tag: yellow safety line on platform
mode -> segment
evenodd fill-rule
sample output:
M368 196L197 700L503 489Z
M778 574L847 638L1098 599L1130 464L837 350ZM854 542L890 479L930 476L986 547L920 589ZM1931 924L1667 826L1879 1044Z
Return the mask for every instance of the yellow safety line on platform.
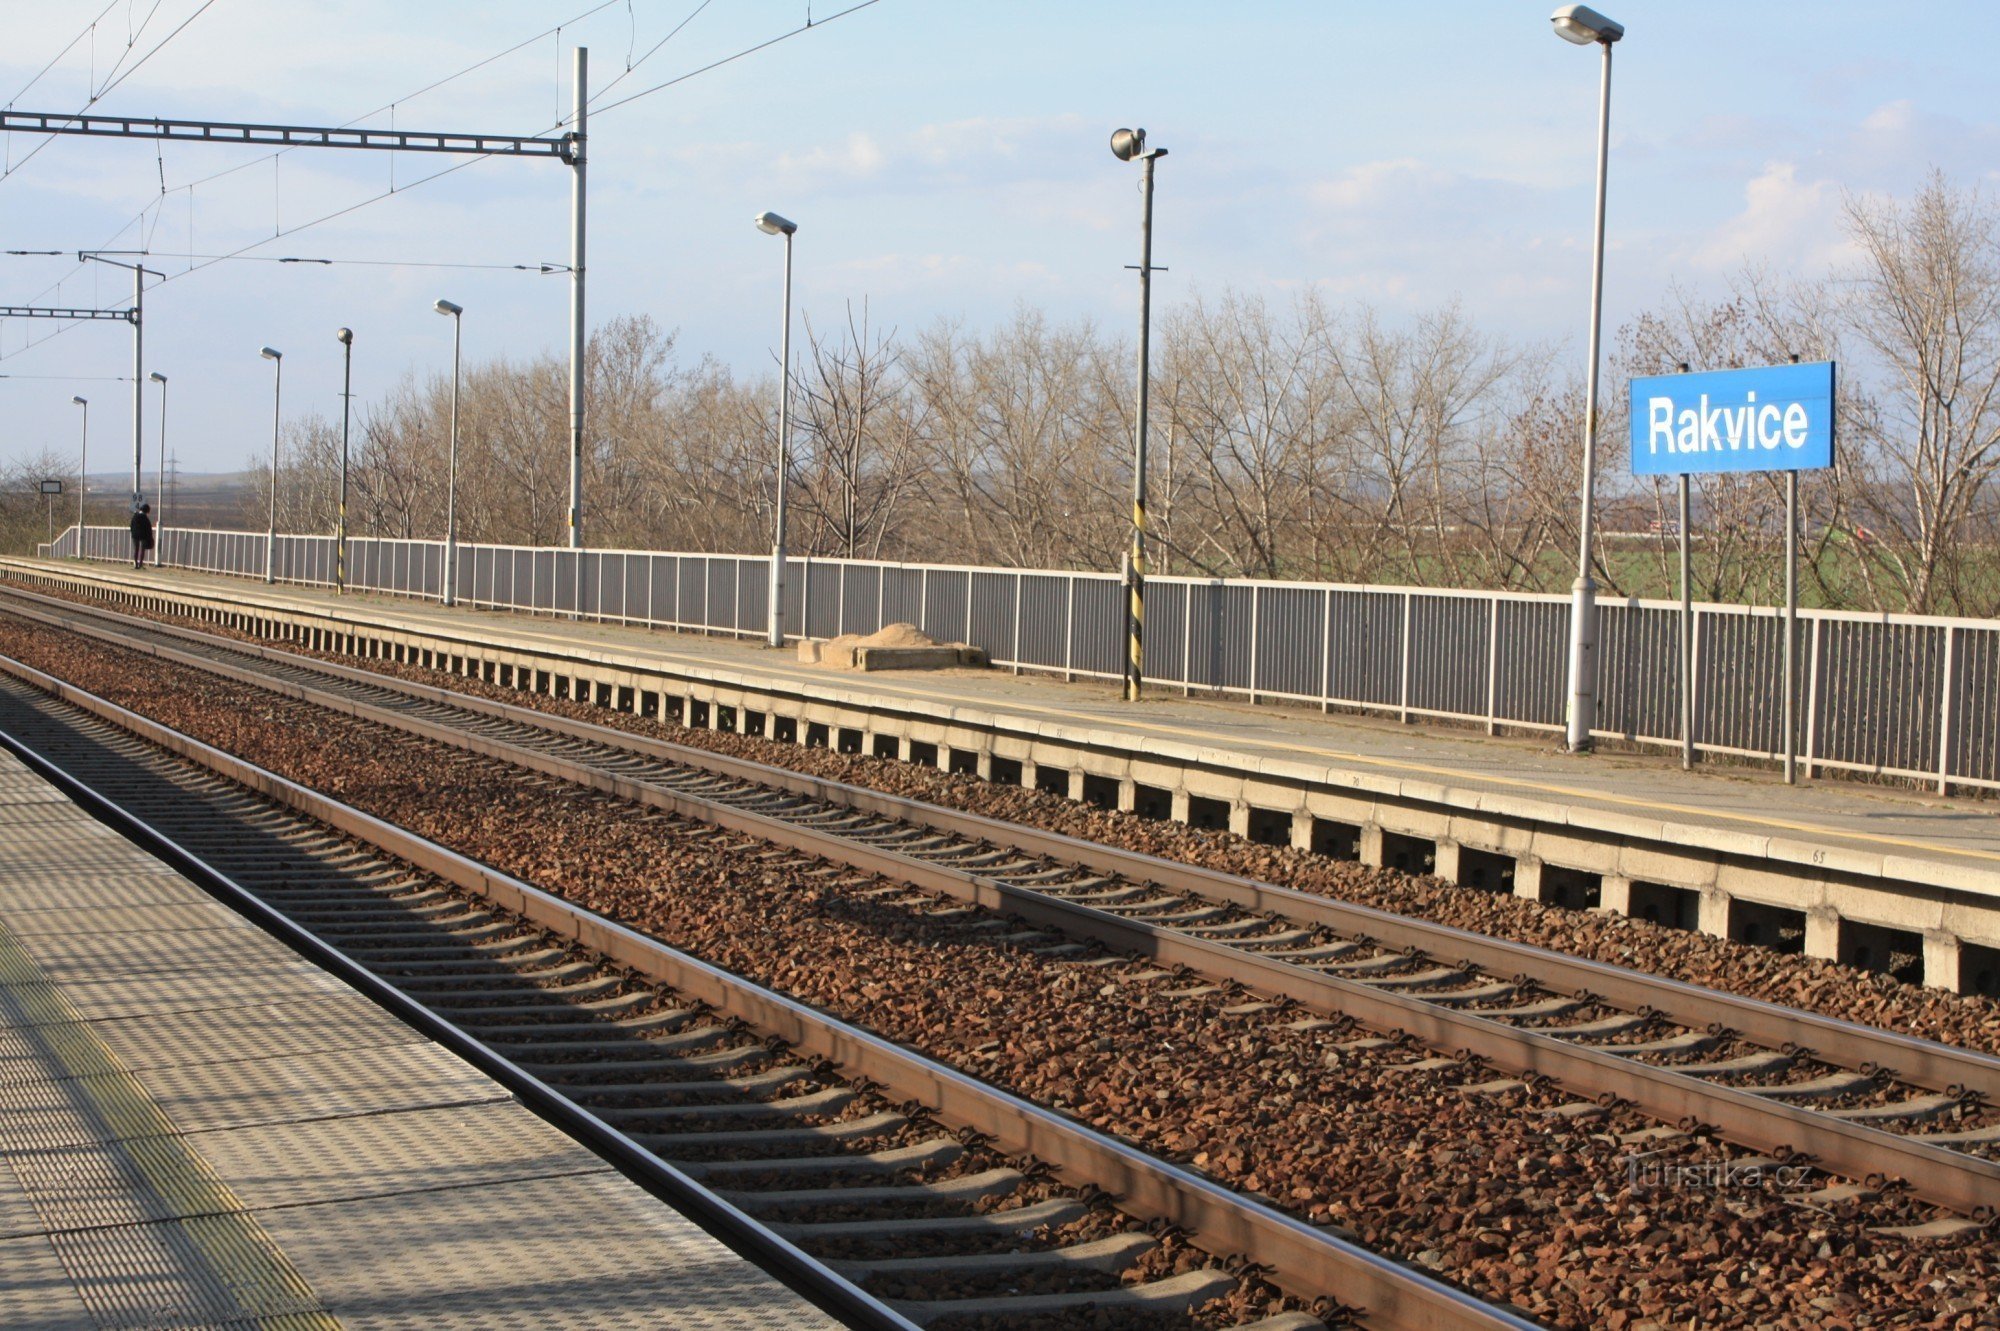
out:
M150 1094L7 929L0 924L0 984L30 1023L36 1042L45 1050L54 1073L73 1094L89 1101L89 1108L111 1135L98 1145L124 1158L168 1208L253 1325L269 1331L340 1331L342 1323L322 1306L310 1284L201 1155L192 1147ZM103 1278L101 1273L75 1272L79 1283Z

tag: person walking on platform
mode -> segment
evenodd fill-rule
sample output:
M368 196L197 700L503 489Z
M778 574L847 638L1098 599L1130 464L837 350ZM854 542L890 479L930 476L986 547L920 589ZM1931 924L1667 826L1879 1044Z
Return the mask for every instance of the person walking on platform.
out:
M149 504L142 503L130 519L130 531L133 544L135 569L143 569L148 553L152 551L154 544L154 536Z

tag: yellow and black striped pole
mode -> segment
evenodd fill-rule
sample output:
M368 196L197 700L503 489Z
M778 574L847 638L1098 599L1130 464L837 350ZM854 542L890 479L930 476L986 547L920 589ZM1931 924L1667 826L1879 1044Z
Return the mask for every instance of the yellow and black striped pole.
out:
M1142 246L1139 270L1140 288L1134 476L1133 526L1126 568L1128 599L1128 651L1124 695L1126 702L1141 699L1143 680L1144 593L1146 541L1146 502L1149 378L1150 291L1154 171L1156 159L1166 155L1167 149L1146 149L1144 130L1120 130L1112 135L1111 149L1122 160L1139 160L1142 168Z

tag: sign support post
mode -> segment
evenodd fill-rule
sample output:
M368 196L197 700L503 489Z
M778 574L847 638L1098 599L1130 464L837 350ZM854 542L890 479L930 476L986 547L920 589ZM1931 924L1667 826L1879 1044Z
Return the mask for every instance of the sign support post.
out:
M1783 720L1785 732L1785 782L1789 785L1797 784L1798 686L1796 667L1798 597L1797 563L1798 547L1798 473L1792 470L1786 474L1786 531L1785 535L1786 599L1784 656L1784 697Z
M1781 755L1785 783L1797 784L1799 763L1798 588L1798 472L1834 465L1836 366L1831 362L1800 364L1795 357L1791 364L1692 375L1684 362L1679 374L1634 378L1630 384L1630 443L1633 474L1677 477L1680 533L1682 767L1690 770L1694 760L1695 670L1692 609L1690 479L1693 473L1785 472L1784 609L1782 622Z
M1694 684L1695 660L1693 648L1693 625L1691 589L1690 475L1683 473L1678 478L1678 512L1681 670L1681 763L1683 770L1691 770L1695 759L1694 726Z

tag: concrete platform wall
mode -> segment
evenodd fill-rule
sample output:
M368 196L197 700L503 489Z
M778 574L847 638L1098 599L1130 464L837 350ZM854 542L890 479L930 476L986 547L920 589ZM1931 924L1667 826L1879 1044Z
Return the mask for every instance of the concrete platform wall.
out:
M1896 973L1954 991L2000 993L2000 874L1913 856L1906 859L1721 828L1670 824L1653 817L1596 817L1544 800L1486 794L1469 799L1441 785L1319 768L1108 729L1055 726L1036 718L869 695L860 684L820 685L750 672L685 666L586 641L564 649L461 620L422 620L402 609L347 602L320 607L130 584L97 573L8 564L9 575L132 608L185 616L275 641L434 668L499 685L712 728L934 765L1155 817L1170 818L1565 906L1634 913L1667 924Z

